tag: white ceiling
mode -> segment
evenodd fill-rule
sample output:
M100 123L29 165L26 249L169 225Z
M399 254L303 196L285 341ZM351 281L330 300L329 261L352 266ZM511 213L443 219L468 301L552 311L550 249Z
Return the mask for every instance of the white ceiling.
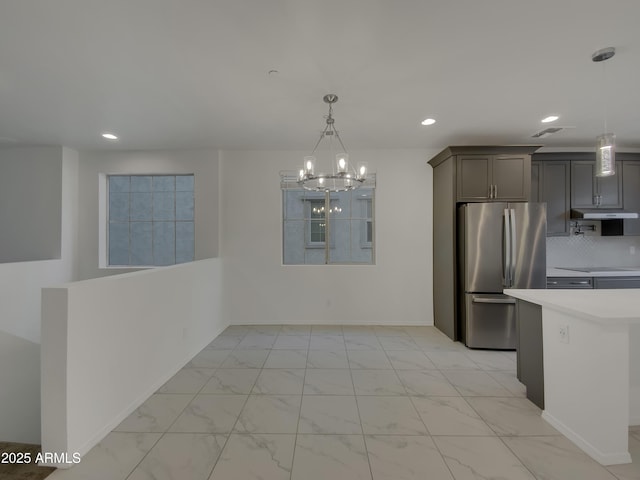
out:
M640 149L640 0L114 0L1 0L0 5L0 145L55 144L81 149L171 149L194 148L252 149L312 149L327 111L321 97L328 92L340 96L333 114L347 148L442 148L448 145L491 144L542 144L553 147L590 147L604 128L604 99L608 104L608 125L617 135L618 147ZM529 136L544 127L539 120L554 112L562 117L555 124L576 127L537 141ZM591 62L591 53L609 45L617 48L616 56L602 65ZM119 142L108 142L99 135L106 130L121 136ZM423 127L418 123L428 115L437 119L435 126Z

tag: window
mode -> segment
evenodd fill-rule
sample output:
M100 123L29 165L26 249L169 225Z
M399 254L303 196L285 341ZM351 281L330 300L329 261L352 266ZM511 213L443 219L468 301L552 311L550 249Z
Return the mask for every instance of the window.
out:
M107 253L109 266L162 266L193 261L195 248L194 235L194 175L107 175L108 208L107 219L108 226L107 231L108 240Z
M283 176L283 263L288 265L303 264L374 264L374 187L368 185L353 191L324 193L303 190L294 182L287 182Z

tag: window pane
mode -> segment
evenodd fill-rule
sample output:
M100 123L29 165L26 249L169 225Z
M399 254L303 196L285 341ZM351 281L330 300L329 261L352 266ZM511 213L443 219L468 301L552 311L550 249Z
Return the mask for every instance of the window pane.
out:
M176 178L176 191L187 191L194 192L194 175L177 175Z
M292 190L288 191L283 191L283 217L285 220L296 219L302 219L305 215L305 198L304 191L298 190Z
M109 177L109 193L118 192L130 192L130 176L125 176L113 175Z
M175 192L154 192L153 197L153 220L175 220Z
M194 222L176 222L176 263L182 263L189 262L194 260Z
M170 265L175 264L175 222L153 222L153 244L154 264L159 266L164 265Z
M152 222L131 222L131 265L139 265L146 266L153 265L152 228Z
M153 176L153 192L164 191L175 191L175 176Z
M131 193L131 221L152 221L152 193Z
M131 177L131 192L152 192L152 176L143 176L137 175Z
M129 223L109 223L109 265L129 265Z
M129 221L129 193L119 193L115 192L109 194L109 221L122 221L124 222Z
M283 226L283 264L305 264L305 225L306 221L302 220L285 220Z
M176 192L176 201L175 210L176 220L194 220L194 196L193 192Z

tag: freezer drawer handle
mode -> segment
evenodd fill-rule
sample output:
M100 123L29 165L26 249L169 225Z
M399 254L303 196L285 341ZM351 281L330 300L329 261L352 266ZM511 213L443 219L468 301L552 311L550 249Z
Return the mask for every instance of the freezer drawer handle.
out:
M569 283L573 285L587 285L591 283L588 281L573 281Z
M515 304L516 300L512 298L490 298L476 297L472 297L472 301L473 303L496 304Z

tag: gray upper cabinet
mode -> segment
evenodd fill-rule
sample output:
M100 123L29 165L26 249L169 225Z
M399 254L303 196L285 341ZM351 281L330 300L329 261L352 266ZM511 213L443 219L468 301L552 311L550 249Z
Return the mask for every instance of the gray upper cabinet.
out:
M623 188L623 198L625 211L640 212L640 160L631 160L622 162L624 167ZM624 235L640 235L640 219L624 219Z
M543 163L532 158L531 165L531 179L530 202L541 202L541 191L540 193L541 185L541 171Z
M570 162L566 161L559 161L557 162L544 162L541 167L540 172L540 197L539 201L547 203L547 236L565 236L569 235L570 207Z
M530 155L476 155L457 155L457 202L492 201L528 201L530 193L531 171Z
M623 190L622 186L623 168L622 162L616 162L616 175L608 177L595 177L595 160L571 160L571 208L595 208L600 207L619 208L623 208Z

